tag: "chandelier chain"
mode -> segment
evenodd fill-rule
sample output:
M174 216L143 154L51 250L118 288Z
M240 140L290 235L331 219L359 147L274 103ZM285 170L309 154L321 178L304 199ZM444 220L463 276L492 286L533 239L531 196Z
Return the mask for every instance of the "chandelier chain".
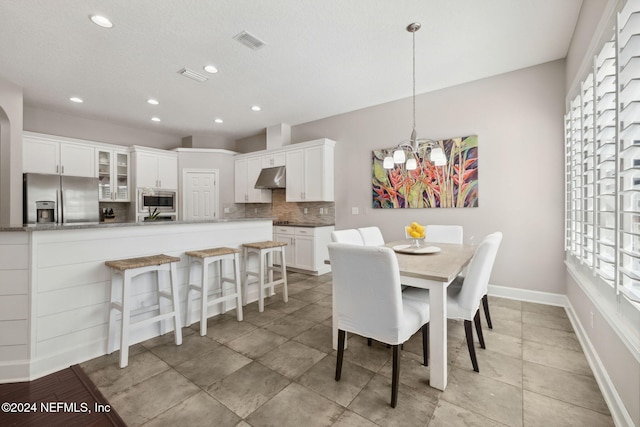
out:
M416 31L412 32L413 42L413 128L415 131L416 123L416 109L415 104L416 82L416 72L415 45L415 32Z

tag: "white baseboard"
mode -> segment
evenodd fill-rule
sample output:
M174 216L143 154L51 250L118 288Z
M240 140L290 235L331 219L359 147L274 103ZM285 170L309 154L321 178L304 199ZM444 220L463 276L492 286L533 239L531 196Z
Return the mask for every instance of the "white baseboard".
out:
M566 295L562 294L558 294L522 289L498 286L494 285L488 285L488 294L491 296L499 297L516 300L543 304L557 306L566 307L567 303Z
M0 384L4 383L8 383L29 381L30 361L28 360L18 360L16 361L4 362L0 363Z
M573 307L567 297L565 308L567 314L596 380L610 411L613 419L616 426L634 427L633 421L617 391L601 360L591 342L583 326L575 312Z
M615 387L594 347L590 341L585 330L566 295L489 285L488 295L516 300L564 307L596 380L610 411L616 426L625 427L634 427L633 421Z

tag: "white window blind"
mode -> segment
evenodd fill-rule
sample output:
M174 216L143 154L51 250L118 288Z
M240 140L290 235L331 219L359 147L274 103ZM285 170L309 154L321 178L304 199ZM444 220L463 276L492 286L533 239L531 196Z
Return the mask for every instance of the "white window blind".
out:
M618 280L622 289L640 301L640 1L630 1L618 15L618 53L619 99L618 177L619 205L619 241Z
M575 257L605 283L636 301L640 301L640 0L629 0L618 14L614 39L605 44L594 58L592 71L581 84L579 95L570 102L565 117L565 163L566 185L565 248L569 256Z

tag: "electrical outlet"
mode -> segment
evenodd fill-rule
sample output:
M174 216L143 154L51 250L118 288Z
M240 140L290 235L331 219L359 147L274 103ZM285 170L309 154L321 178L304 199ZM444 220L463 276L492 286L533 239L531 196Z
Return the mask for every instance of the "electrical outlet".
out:
M306 215L308 212L308 208L304 208L303 211L304 214Z
M320 207L322 208L319 208L319 214L324 214L324 208Z
M229 207L225 207L224 209L224 213L230 213L230 209Z
M258 208L254 208L254 213L257 213L258 212Z
M358 215L359 213L359 208L357 207L352 207L351 210L352 215Z

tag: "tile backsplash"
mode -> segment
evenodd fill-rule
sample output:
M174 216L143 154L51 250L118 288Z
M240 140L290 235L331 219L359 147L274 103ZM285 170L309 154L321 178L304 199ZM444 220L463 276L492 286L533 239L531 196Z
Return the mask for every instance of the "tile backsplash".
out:
M331 225L335 224L335 202L286 202L286 190L282 189L274 189L272 192L272 204L264 203L230 204L222 208L228 208L230 212L223 215L227 218L242 218L247 217L270 218L274 218L280 221L287 221L295 223L309 223L321 225Z
M100 213L100 217L101 221L103 220L102 215L103 209L113 209L115 217L114 222L128 222L130 219L130 211L132 203L110 202L100 202L99 205Z

